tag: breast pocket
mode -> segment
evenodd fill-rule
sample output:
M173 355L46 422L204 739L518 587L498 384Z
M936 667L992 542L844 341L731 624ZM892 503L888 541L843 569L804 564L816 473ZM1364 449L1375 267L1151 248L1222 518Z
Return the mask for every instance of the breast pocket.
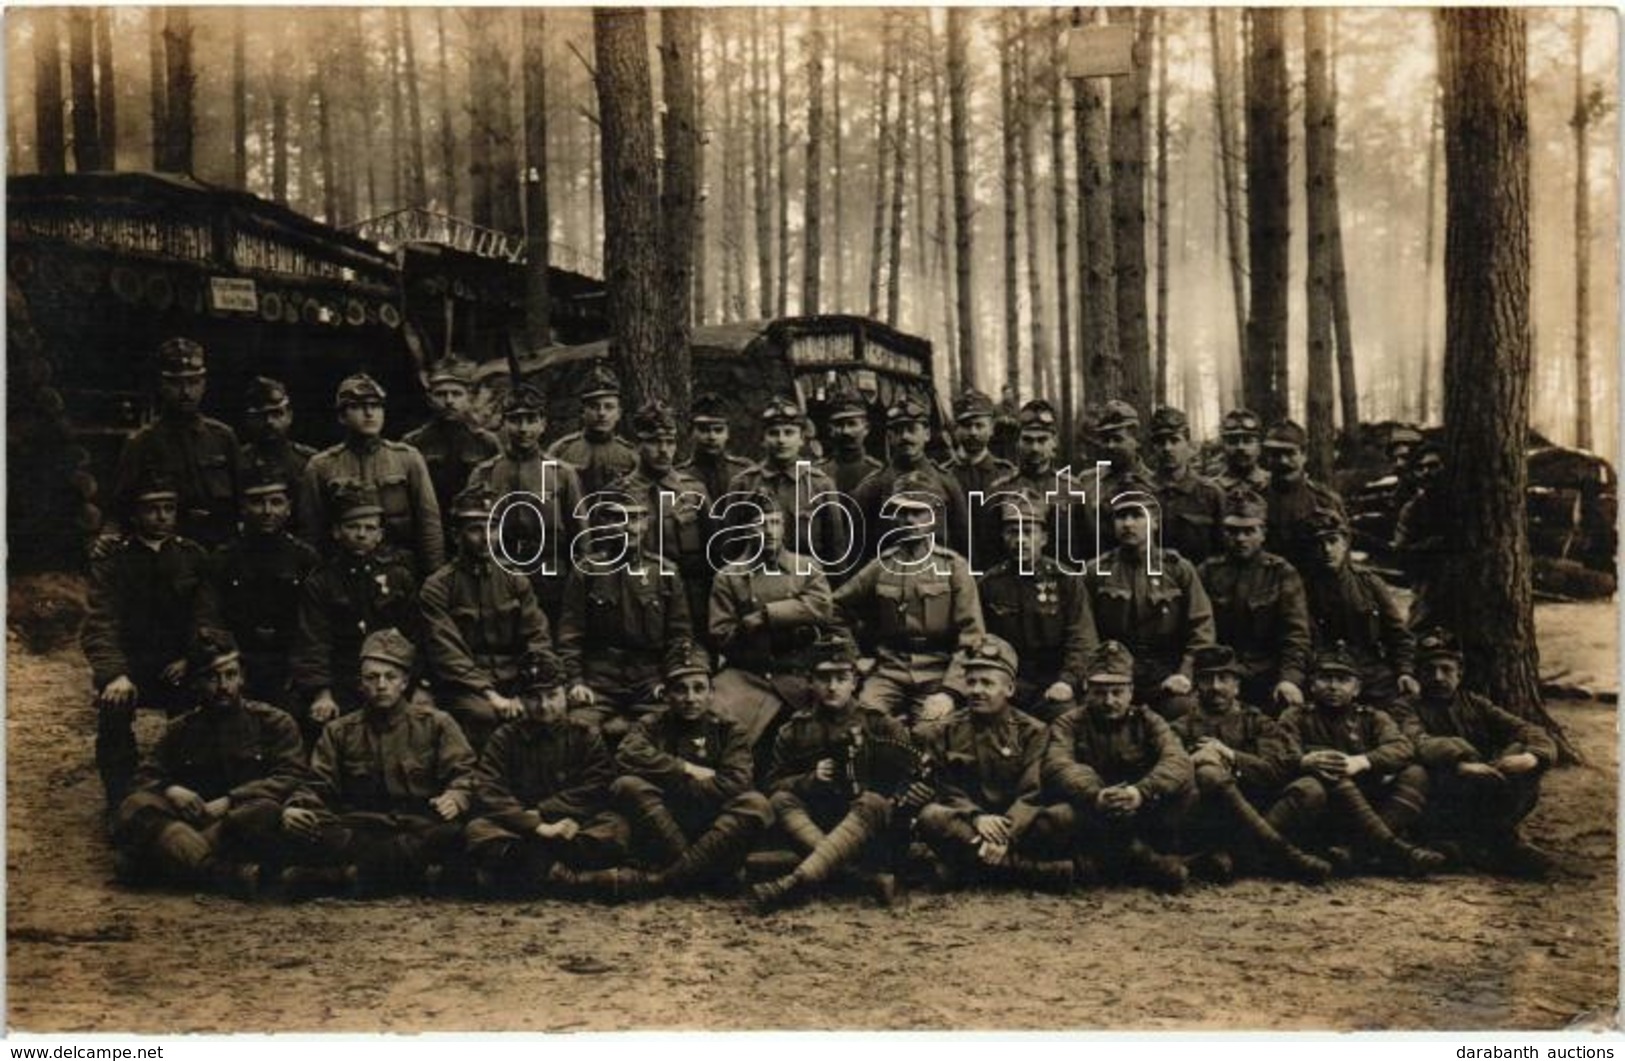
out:
M411 501L409 485L405 473L395 473L378 479L376 487L386 519L392 522L408 519L411 514Z
M952 628L952 597L951 586L945 581L921 581L916 588L920 602L920 619L924 632L931 633L946 631Z
M876 613L873 617L877 634L882 637L906 633L907 623L905 613L905 603L902 588L897 585L883 583L876 585Z

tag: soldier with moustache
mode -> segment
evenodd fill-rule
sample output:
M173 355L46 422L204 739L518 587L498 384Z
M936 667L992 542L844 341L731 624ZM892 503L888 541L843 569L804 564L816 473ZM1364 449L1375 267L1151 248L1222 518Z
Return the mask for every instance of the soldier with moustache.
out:
M578 472L584 494L589 496L606 488L609 484L633 471L637 464L637 453L633 446L615 433L622 415L620 380L606 364L595 363L588 372L579 394L581 428L557 439L547 451L547 457L569 463Z
M862 524L850 529L845 525L850 500L836 490L834 481L803 456L807 440L807 418L793 397L782 395L771 398L761 413L763 461L734 477L728 486L729 493L772 495L786 520L786 543L793 553L816 558L823 564L835 563L841 571L851 570L858 562L854 541L861 540Z
M831 395L828 402L827 428L829 433L826 446L827 454L815 467L830 478L843 496L851 497L865 478L884 467L882 462L867 452L866 443L870 428L869 407L861 393L847 389Z
M752 462L729 451L730 426L725 413L725 403L719 394L707 390L693 396L689 421L692 451L689 458L676 466L680 470L698 479L704 484L706 496L714 500L723 496L734 478L752 466Z
M1221 525L1224 494L1216 484L1199 475L1194 465L1195 452L1190 436L1188 419L1183 411L1165 406L1154 410L1151 417L1149 435L1155 472L1152 480L1163 515L1162 525L1164 544L1197 565L1219 552L1222 545Z
M889 463L865 479L853 493L852 503L862 516L866 537L863 555L866 560L879 556L882 539L889 525L882 508L897 493L896 482L904 476L923 483L931 493L940 498L943 511L935 531L937 541L964 557L967 547L967 513L958 480L953 474L939 469L925 453L931 436L929 410L913 397L902 396L887 409L887 436Z
M1049 536L1050 552L1068 572L1081 575L1085 561L1096 552L1098 508L1093 475L1082 479L1058 464L1058 417L1049 402L1037 398L1022 406L1018 415L1017 467L1014 473L995 480L979 512L973 514L979 526L1001 522L1000 505L1019 496L1048 510L1051 529ZM983 571L1003 556L976 559Z
M1310 516L1321 510L1335 511L1346 518L1343 502L1336 492L1309 477L1305 470L1307 463L1307 432L1299 425L1289 419L1271 427L1262 446L1270 472L1270 487L1262 493L1268 504L1266 549L1288 560L1302 573L1315 565L1315 547L1308 524Z
M1261 418L1254 412L1245 408L1228 411L1222 418L1220 435L1224 460L1224 469L1215 482L1227 494L1238 488L1245 488L1261 494L1269 488L1271 474L1259 464L1262 453L1263 429Z
M310 459L316 452L314 448L292 440L290 436L293 419L290 399L285 385L277 380L259 375L251 381L246 391L240 461L245 473L256 467L269 468L289 486L291 503Z
M1373 706L1387 707L1400 695L1414 695L1421 690L1414 674L1415 639L1407 625L1391 589L1375 571L1350 557L1351 532L1341 512L1331 509L1318 510L1305 520L1305 531L1315 549L1315 562L1302 572L1311 621L1313 640L1317 649L1341 643L1357 665L1364 695Z
M991 397L973 388L968 388L953 399L955 436L960 452L942 468L958 481L965 513L975 512L970 496L978 491L985 496L992 494L994 483L1015 473L1017 468L1013 463L996 456L988 449L994 434L997 410ZM977 571L987 570L1000 554L1000 536L997 522L984 519L973 519L969 540L971 549L966 558Z
M465 486L474 468L495 456L501 448L496 435L470 422L470 403L477 367L473 362L452 354L441 359L429 370L427 382L432 418L429 422L405 434L400 441L417 449L423 458L448 535L453 532L454 519L448 514L452 501Z

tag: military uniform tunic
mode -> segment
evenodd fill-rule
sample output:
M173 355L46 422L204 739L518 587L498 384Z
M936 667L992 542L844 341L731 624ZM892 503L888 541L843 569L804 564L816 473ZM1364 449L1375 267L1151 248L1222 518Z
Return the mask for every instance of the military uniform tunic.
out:
M647 504L650 516L644 546L647 551L665 556L675 567L687 594L691 617L702 618L706 613L713 571L706 551L713 529L709 513L711 499L701 481L688 473L672 469L656 479L641 465L631 473L617 480L607 488L611 494L620 493Z
M621 741L614 756L622 776L616 783L616 790L632 797L655 798L670 810L691 840L708 828L720 814L745 816L761 829L772 822L766 798L753 790L754 764L751 740L737 724L710 709L691 721L669 708L642 718ZM683 768L685 763L711 768L715 775L704 780L690 776Z
M850 499L837 491L834 481L809 462L800 462L787 469L781 469L765 463L755 465L736 476L729 485L728 492L761 493L773 496L785 518L785 547L802 555L819 557L822 561L840 560L849 542L844 525L833 505L814 511L815 499L822 495L831 495L823 500L844 503L851 512ZM863 524L855 524L860 540L864 530Z
M1040 709L1039 701L1052 683L1065 682L1078 692L1083 688L1088 657L1099 643L1088 591L1079 577L1066 575L1054 559L1037 556L1032 575L1022 575L1017 559L1003 560L977 582L986 630L1019 648L1016 699L1028 711Z
M937 541L963 556L968 549L967 509L958 479L952 474L940 469L928 459L922 458L916 466L904 467L892 463L871 474L852 493L852 502L864 521L860 529L865 532L864 559L873 559L881 550L881 540L894 523L883 517L886 501L893 497L896 481L905 474L923 478L934 483L934 491L942 498L943 506L938 511Z
M885 464L865 451L855 459L847 460L836 454L818 461L815 466L835 483L837 489L844 495L851 496L864 479L883 468Z
M572 559L571 549L583 522L577 511L584 495L579 474L571 464L542 457L541 453L521 458L505 452L478 465L469 476L469 485L481 487L501 499L511 494L525 494L524 502L508 509L501 526L501 545L518 566L536 565L530 578L540 603L550 620L556 624Z
M1134 705L1121 718L1113 719L1085 704L1063 713L1048 731L1041 770L1043 800L1053 804L1064 804L1068 813L1056 817L1074 828L1085 854L1102 856L1113 861L1125 855L1132 840L1142 840L1160 851L1173 847L1181 821L1196 799L1192 764L1177 735L1161 717L1146 707ZM1118 785L1133 786L1142 796L1141 806L1133 815L1121 817L1108 814L1096 805L1101 790Z
M290 663L293 683L303 710L322 689L329 689L343 712L360 705L359 652L368 633L394 627L410 638L416 633L419 613L416 602L417 582L404 555L383 548L360 560L347 555L331 556L304 581L298 612L298 633Z
M777 734L766 785L776 795L775 806L783 795L792 796L823 828L830 828L846 814L849 805L857 795L843 772L851 742L858 738L908 742L910 736L900 723L882 712L865 709L854 700L834 713L818 704L796 712ZM818 761L831 758L837 766L835 778L828 782L819 779L815 772Z
M715 457L696 452L687 460L678 464L676 469L698 478L704 484L706 496L714 500L720 498L728 491L729 485L735 477L752 467L752 462L744 458L728 453Z
M1009 817L1018 835L1040 811L1041 769L1047 729L1040 721L1012 707L994 719L961 709L945 720L922 727L919 742L935 764L935 805L967 823L979 815L994 814ZM921 820L931 817L929 805Z
M245 695L280 707L288 704L290 671L289 658L296 640L301 588L320 562L316 550L287 532L267 535L245 533L220 548L213 557L213 579L219 596L222 618L242 650L246 673Z
M1316 565L1315 543L1305 537L1304 523L1316 509L1329 509L1345 515L1343 501L1333 490L1305 476L1294 482L1286 482L1276 477L1262 495L1268 504L1265 549L1285 558L1302 572Z
M1214 483L1189 471L1177 480L1160 476L1153 480L1161 513L1160 528L1161 544L1178 552L1198 566L1207 559L1220 553L1223 545L1221 535L1224 493Z
M1171 550L1162 549L1157 566L1161 574L1148 574L1148 559L1124 547L1095 558L1086 581L1099 640L1119 640L1133 653L1136 699L1156 706L1162 702L1161 683L1175 673L1192 676L1192 655L1198 648L1216 643L1211 602L1191 562Z
M660 557L644 552L635 563L600 572L578 565L572 570L566 588L555 645L567 684L584 683L622 712L652 704L667 661L676 657L693 638L685 591L674 574L662 573Z
M297 507L303 537L319 550L328 548L330 536L326 493L330 482L352 479L375 487L383 510L385 540L410 554L419 578L445 563L444 537L439 505L422 456L408 444L382 439L351 440L326 449L311 458L303 479Z
M308 462L317 452L314 448L282 437L266 440L260 440L243 444L240 451L241 465L245 470L256 467L270 469L280 474L284 483L288 488L291 501L296 499Z
M617 435L599 439L577 430L563 436L548 448L545 456L571 464L578 472L584 494L589 496L606 488L609 484L633 471L639 462L636 448Z
M179 493L177 533L210 548L229 540L237 523L237 497L241 484L240 445L231 427L204 415L184 418L162 417L138 430L123 446L116 469L111 497L124 498L135 484L155 474L171 479Z
M497 435L454 418L438 418L404 435L400 441L417 449L424 460L441 514L448 512L455 497L467 484L474 468L497 455L502 450Z
M976 571L987 571L1002 553L1001 525L999 518L983 518L983 513L972 502L971 495L977 491L991 497L995 483L1015 474L1017 469L1013 463L995 456L990 452L984 452L973 462L956 456L941 467L958 482L965 518L970 520L969 541L972 549L966 556Z
M1234 649L1241 670L1243 702L1269 704L1277 682L1288 681L1302 688L1306 680L1311 642L1310 621L1304 586L1298 574L1285 559L1263 551L1245 562L1223 554L1208 558L1197 571L1212 603L1217 641Z
M1354 658L1362 681L1362 698L1379 705L1390 704L1398 694L1397 677L1413 673L1414 641L1390 589L1377 573L1351 559L1335 571L1318 566L1304 573L1304 582L1316 648L1343 641Z

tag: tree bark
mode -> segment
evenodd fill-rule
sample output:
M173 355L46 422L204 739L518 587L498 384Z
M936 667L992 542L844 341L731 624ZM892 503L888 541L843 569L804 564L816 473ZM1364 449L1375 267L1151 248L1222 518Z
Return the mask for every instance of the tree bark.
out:
M1465 653L1467 682L1507 709L1542 722L1562 741L1563 734L1544 710L1540 697L1526 503L1529 384L1531 370L1529 180L1526 29L1523 11L1450 9L1438 13L1446 169L1445 271L1446 299L1444 471L1441 485L1451 496L1450 551L1427 584L1427 612L1458 635Z
M1574 78L1574 109L1571 122L1575 148L1574 231L1575 275L1575 301L1574 348L1576 381L1575 412L1575 446L1583 451L1593 447L1591 376L1589 345L1590 289L1590 230L1589 153L1588 134L1590 111L1584 80L1584 25L1585 9L1576 7L1573 18Z
M1339 166L1337 155L1338 127L1338 84L1336 43L1337 11L1331 10L1328 14L1332 31L1328 56L1329 107L1328 117L1330 128L1328 138L1331 154L1328 173L1328 210L1332 251L1332 301L1339 397L1343 432L1351 453L1357 437L1360 419L1358 383L1355 368L1355 356L1341 218Z
M46 174L60 174L66 171L66 154L59 26L60 11L46 7L34 13L35 106L36 154L39 172Z
M1169 149L1168 97L1169 91L1167 9L1158 11L1155 34L1157 80L1155 197L1156 201L1155 350L1153 405L1169 404L1168 363L1169 239L1168 153Z
M1035 156L1036 152L1031 45L1033 30L1027 9L1019 9L1017 30L1020 41L1018 68L1015 84L1014 106L1019 132L1018 141L1024 223L1024 240L1028 291L1031 370L1030 379L1034 394L1052 394L1053 370L1047 336L1047 313L1043 287L1043 272L1040 263L1039 218Z
M89 172L103 168L95 80L93 9L86 7L67 8L70 81L71 85L74 165L77 172Z
M1019 124L1015 115L1015 91L1016 35L1014 10L1006 6L998 10L1002 222L1003 256L1003 351L1005 362L1004 389L1007 394L1019 400L1021 348L1020 340L1019 265Z
M959 369L957 354L958 333L955 322L955 299L948 289L949 205L950 194L946 153L948 141L944 99L943 71L940 56L941 52L930 17L927 13L928 47L930 70L935 179L935 247L934 290L939 301L942 318L947 375L953 385L951 389L957 393Z
M1334 443L1333 401L1332 242L1331 225L1330 172L1335 163L1335 131L1332 125L1327 49L1326 12L1323 8L1304 8L1303 14L1306 61L1304 114L1308 256L1306 288L1308 360L1306 396L1309 474L1328 482L1332 468Z
M167 97L167 64L163 33L167 11L161 7L150 7L147 12L149 72L149 115L151 127L152 166L155 171L163 172L169 169L170 150L168 142L169 128ZM60 81L58 80L57 95L60 100ZM46 143L42 132L41 143ZM60 166L55 172L61 172Z
M165 91L167 126L168 170L189 175L193 169L194 97L195 77L192 66L192 32L189 9L182 7L166 8L166 23L163 35L165 56Z
M1121 397L1141 411L1143 417L1148 411L1151 384L1146 282L1145 221L1145 162L1147 143L1146 112L1149 104L1151 9L1113 8L1110 13L1111 22L1136 26L1133 50L1133 73L1114 79L1111 92L1111 140L1112 214L1114 237L1115 290L1119 351L1123 365Z
M1066 183L1063 72L1066 59L1064 47L1066 26L1063 10L1055 8L1051 17L1050 133L1054 207L1057 308L1057 361L1062 421L1069 431L1075 417L1075 381L1071 311L1072 295L1069 253L1071 234ZM1070 443L1065 453L1071 454Z
M697 197L696 156L698 141L695 108L695 65L698 49L697 8L667 7L660 11L662 91L665 108L663 131L664 155L659 201L659 248L661 336L657 352L665 366L667 388L661 395L676 409L680 423L687 423L691 397L691 320L690 305L694 268L694 216Z
M323 63L316 62L311 77L311 91L314 95L318 127L318 151L322 184L323 219L330 225L339 224L340 202L334 144L332 107L331 100L323 73ZM327 20L320 17L319 25Z
M905 121L907 107L905 74L909 68L904 37L906 25L895 25L894 30L895 81L897 90L896 109L891 130L892 161L891 166L892 183L890 199L890 219L888 237L888 265L886 277L886 322L894 327L898 325L900 312L905 183L908 134ZM901 22L903 16L899 14L896 19Z
M601 141L605 225L604 244L606 295L611 330L610 357L616 362L632 408L679 391L673 360L661 356L662 337L659 282L656 162L645 9L637 8L594 8L593 17Z
M808 89L806 167L804 191L804 250L801 313L814 316L820 312L821 295L822 239L821 195L824 176L822 154L824 133L823 120L823 75L824 25L829 15L823 9L814 8L808 10L809 32L806 44Z
M1429 144L1425 191L1426 199L1425 218L1424 255L1423 327L1421 359L1421 377L1419 389L1419 422L1426 424L1431 420L1431 394L1433 373L1432 360L1433 312L1435 284L1437 178L1437 163L1441 138L1439 88L1436 83L1430 103Z
M789 202L790 194L789 161L791 152L788 110L788 84L786 26L786 11L782 7L775 14L777 53L776 59L777 87L777 163L778 257L776 299L776 316L783 317L788 314L788 295L791 254L791 243L789 229Z
M707 59L715 59L715 52L708 50L705 41L706 17L703 12L696 14L695 110L696 114L695 159L694 164L698 182L693 223L693 275L691 320L698 325L708 323L710 283L708 212L712 183L708 178L706 146L711 129L707 108L709 98L705 71L715 65Z
M887 9L882 11L882 61L878 73L876 93L877 122L875 140L875 191L873 201L870 249L867 315L873 318L880 318L885 244L886 205L890 156L889 143L890 128L889 119L890 89L894 60L894 13Z
M954 192L956 295L959 379L962 388L978 387L979 375L976 354L973 279L972 185L969 164L968 42L967 9L954 7L949 9L947 17L948 46L947 73L950 117L952 169Z
M407 157L405 107L403 96L406 90L401 67L402 36L400 18L405 8L386 9L381 12L384 22L384 36L387 46L386 74L389 97L390 187L392 209L398 209L406 204L405 172L407 168Z
M1241 153L1238 134L1235 129L1235 79L1233 57L1234 35L1228 13L1215 8L1208 11L1213 57L1215 124L1218 132L1220 183L1223 196L1222 211L1233 299L1238 359L1244 362L1248 356L1247 323L1248 316L1246 247L1242 231L1240 163Z
M289 60L283 30L279 27L274 31L269 80L269 91L271 100L271 193L273 201L286 206L289 201L289 110L288 75L285 67Z
M831 186L837 193L833 196L834 206L833 256L834 307L838 312L846 309L846 245L844 177L844 133L842 99L842 68L840 46L840 23L845 11L836 11L831 16L831 104L833 132L833 172Z
M112 40L112 9L98 6L95 10L94 26L98 99L97 110L100 129L101 164L108 170L117 170L117 124L116 117L117 95L114 72L115 68Z
M413 8L395 9L403 50L403 70L407 95L408 135L406 170L406 191L409 207L425 208L428 204L423 116L412 15Z
M1123 368L1119 351L1114 234L1112 220L1112 177L1105 98L1100 83L1093 79L1074 80L1078 193L1080 201L1079 234L1083 342L1080 353L1084 360L1087 385L1083 400L1097 404L1122 394ZM1065 427L1069 433L1077 426L1071 423Z
M233 128L233 183L236 188L246 190L248 183L248 118L247 87L246 31L243 8L238 7L232 11L232 61L231 68Z
M1288 100L1282 10L1259 8L1248 12L1251 30L1246 82L1248 239L1250 270L1250 308L1243 374L1246 402L1268 423L1285 419L1288 412L1287 350L1290 219Z
M752 149L752 186L754 207L757 272L757 314L762 319L772 318L774 305L773 248L772 240L773 226L771 132L769 125L768 90L765 61L762 54L763 10L757 7L751 13L751 68L750 125Z
M751 133L753 144L756 125L750 119L740 98L745 68L745 49L737 34L729 34L733 55L723 66L732 74L725 79L725 127L728 131L724 140L724 194L723 241L725 252L725 319L740 320L747 316L748 292L746 241L746 224L745 135Z
M546 9L528 6L520 11L523 55L524 123L526 167L525 191L526 275L525 292L525 338L527 349L535 350L551 345L549 275L551 243L551 220L548 188L546 50Z
M439 124L439 141L441 168L441 195L444 211L454 215L458 213L460 194L456 153L456 139L453 125L448 50L446 38L444 7L435 10L440 97Z

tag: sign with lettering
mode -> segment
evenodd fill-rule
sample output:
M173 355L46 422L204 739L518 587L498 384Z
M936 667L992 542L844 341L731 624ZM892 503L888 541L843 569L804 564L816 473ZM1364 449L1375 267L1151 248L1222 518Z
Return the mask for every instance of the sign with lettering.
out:
M210 277L210 306L217 311L258 313L259 303L255 282L251 279L219 277Z
M1067 39L1067 76L1074 78L1082 78L1126 75L1133 72L1133 48L1135 27L1131 24L1115 24L1069 28Z

